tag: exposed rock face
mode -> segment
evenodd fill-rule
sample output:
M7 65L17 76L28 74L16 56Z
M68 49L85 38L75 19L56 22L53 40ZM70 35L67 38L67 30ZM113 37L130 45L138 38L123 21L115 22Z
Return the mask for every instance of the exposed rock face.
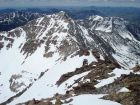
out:
M59 105L64 104L59 100L61 99L56 99L55 105Z
M116 65L114 62L108 61L108 62L105 60L98 60L102 62L98 63L100 62L96 63L98 62L93 62L87 66L82 67L80 68L76 68L76 70L72 72L70 72L61 76L60 78L56 83L58 86L65 81L75 75L80 74L87 71L90 71L87 75L83 77L83 81L82 78L78 78L72 85L66 87L71 88L72 86L74 90L74 93L79 94L83 93L83 94L87 93L89 94L96 93L96 94L100 92L102 95L102 89L97 89L93 86L99 82L96 80L100 80L108 78L112 76L114 76L114 74L110 74L110 75L106 73L109 73L114 69L117 67L121 67L116 63ZM103 88L104 92L106 91L105 95L107 93L110 93L111 90L110 89L109 92L107 92L108 90L104 90ZM75 84L78 83L77 87L73 87L74 84ZM87 78L88 80L89 78L90 82L85 82ZM114 66L109 66L112 65Z
M113 89L114 92L108 95L103 97L103 99L106 99L118 102L124 105L139 105L140 96L139 98L140 92L140 88L139 90L140 85L139 80L140 82L140 75L131 73L132 74L126 75L122 75L117 81L116 79L114 83L113 83L116 87L117 83L119 85L121 85L121 87L126 87L131 91L129 92L117 92L120 88L118 88L118 89L116 88ZM118 90L115 92L116 89Z
M33 105L37 103L33 100L31 102L30 101L28 105Z
M0 43L0 51L2 47L3 48L4 45L3 44L5 43L1 42Z
M76 68L76 69L74 72L70 72L66 74L63 74L60 79L56 82L56 86L57 84L58 86L62 84L60 83L62 83L73 76L77 74L84 73L82 72L88 71L92 68L89 66L84 66L86 67Z
M0 51L4 46L4 41L8 41L9 42L6 46L7 49L12 48L12 43L13 45L14 39L13 38L5 37L7 36L0 35L0 42L1 40L0 45Z
M133 72L137 72L140 71L140 65L137 65L133 68L131 68L135 71Z
M17 81L16 84L14 80L21 78L22 78L22 75L12 75L9 81L10 83L10 90L14 92L18 92L18 88L26 84L22 83L24 82L19 83Z
M11 91L17 93L21 91L21 90L26 88L29 84L30 83L31 84L35 81L37 80L37 76L36 78L31 77L33 76L29 77L26 77L27 73L29 76L30 73L24 70L21 72L22 73L12 75L9 81L10 85L10 87L9 87ZM24 81L26 78L26 82L24 83ZM41 77L42 76L39 77L40 79ZM28 83L26 83L27 82L28 80Z
M95 88L93 83L81 83L80 86L74 87L73 88L75 92L75 94L78 94L87 93L85 92L90 93L90 91L95 91L97 89Z

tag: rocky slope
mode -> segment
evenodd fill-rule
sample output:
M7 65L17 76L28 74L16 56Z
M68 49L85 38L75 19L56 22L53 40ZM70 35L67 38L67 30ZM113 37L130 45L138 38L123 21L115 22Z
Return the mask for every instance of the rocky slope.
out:
M0 100L2 100L0 104L3 105L7 104L14 105L23 102L27 101L29 102L24 103L28 105L33 105L35 100L32 101L28 101L33 98L43 100L37 101L38 104L59 105L74 102L68 98L75 96L79 96L82 94L108 94L108 96L104 96L101 98L112 100L120 103L124 105L129 105L124 103L124 100L117 98L112 99L110 98L112 94L117 96L118 91L126 86L129 89L135 90L134 86L132 83L139 80L139 66L135 67L136 63L139 63L140 59L139 53L140 49L139 34L139 28L130 24L122 19L113 17L111 18L105 18L98 16L92 16L84 20L75 21L66 14L66 13L62 11L52 15L45 15L45 16L29 22L25 25L7 32L0 32L0 59L2 59L0 62L0 80L2 80L0 84ZM139 98L137 98L139 91L138 89L138 94L130 94L134 100L136 97L136 101L130 105L134 105L138 103ZM82 61L84 58L88 59L89 65L82 68ZM136 78L128 79L129 76L135 76ZM132 68L135 70L134 74L129 72L133 72ZM139 81L133 84L139 85Z
M91 63L87 66L79 68L76 68L75 71L64 74L61 77L56 83L59 86L64 82L67 88L67 90L65 94L61 94L57 93L52 97L46 98L39 100L35 100L35 99L27 101L28 102L16 104L19 105L24 105L22 104L29 105L61 105L65 104L68 105L72 102L74 97L77 96L79 96L83 94L109 94L104 96L100 98L102 99L114 101L123 105L139 105L139 99L140 101L139 94L140 94L139 85L140 85L139 80L140 74L136 74L139 72L131 73L133 72L132 70L130 74L123 74L119 77L113 81L113 82L100 87L97 86L99 82L105 79L111 78L117 75L111 71L115 70L120 70L115 68L119 67L119 65L113 62L104 60L105 61L99 62L101 63L93 62ZM63 81L65 81L74 76L82 73L87 71L91 71L86 75L81 77L74 80L73 84L70 84ZM129 91L119 91L124 88L124 87L128 88Z

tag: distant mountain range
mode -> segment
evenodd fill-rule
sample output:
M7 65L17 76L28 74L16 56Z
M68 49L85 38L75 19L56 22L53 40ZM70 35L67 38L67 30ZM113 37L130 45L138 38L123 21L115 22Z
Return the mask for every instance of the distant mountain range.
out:
M23 11L16 11L18 12L7 13L0 15L0 31L7 31L15 28L21 26L25 25L26 23L30 21L38 18L42 16L43 16L43 14L35 13L31 13Z
M81 8L83 7L76 9L78 8L70 9L71 8L65 9L53 9L45 8L47 9L30 8L23 11L17 11L13 9L9 9L1 10L0 13L0 31L8 31L14 28L25 25L28 22L39 17L43 16L45 14L51 14L56 13L62 10L64 11L71 17L75 20L79 19L83 19L87 18L92 15L99 15L103 17L114 17L112 16L123 18L128 21L135 25L140 26L140 8L122 7L97 7L93 6L91 7L87 7ZM19 17L15 17L11 16L14 14L18 14ZM24 15L25 14L27 15Z

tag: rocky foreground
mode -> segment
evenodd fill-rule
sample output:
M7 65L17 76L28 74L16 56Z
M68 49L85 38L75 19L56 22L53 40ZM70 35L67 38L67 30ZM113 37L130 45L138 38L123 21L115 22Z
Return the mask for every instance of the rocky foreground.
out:
M115 75L114 73L110 73L116 68L120 68L120 66L115 62L110 61L106 56L106 59L105 60L101 60L99 55L97 52L93 52L93 55L97 57L95 58L99 61L97 62L93 62L87 66L82 67L80 68L76 68L75 71L66 73L65 75L64 73L56 83L57 86L60 86L61 84L75 75L80 74L87 71L90 71L83 79L81 78L76 79L74 83L70 85L65 84L68 89L65 94L61 94L57 93L52 97L46 97L46 99L36 100L35 99L27 101L28 102L16 104L19 105L60 105L64 104L69 103L72 101L73 101L73 97L76 96L83 94L109 94L104 96L103 95L102 99L114 101L119 103L123 105L140 105L140 74L138 74L136 73L140 71L140 67L138 64L135 68L131 69L134 71L127 75L126 74L122 74L121 76L114 80L114 82L108 84L100 87L98 88L94 85L97 85L98 84L100 80L106 79L110 77L114 77ZM119 92L121 91L118 91L124 87L125 87L130 90L127 92ZM55 103L51 102L54 101L55 101Z

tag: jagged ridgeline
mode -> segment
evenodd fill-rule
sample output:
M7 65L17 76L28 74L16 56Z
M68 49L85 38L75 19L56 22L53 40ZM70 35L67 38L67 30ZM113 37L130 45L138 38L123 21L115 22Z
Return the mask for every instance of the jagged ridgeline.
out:
M90 16L89 18L82 20L74 20L65 13L64 11L54 14L50 15L46 15L42 17L35 20L29 21L26 25L11 30L7 32L1 32L0 35L0 80L2 80L0 84L0 95L1 105L9 104L14 105L18 103L27 102L23 104L32 105L37 102L40 105L46 104L51 105L59 105L72 103L74 99L67 100L70 98L74 98L74 95L89 94L93 95L102 94L108 94L108 96L103 95L99 98L115 101L124 105L136 105L139 101L139 97L137 98L138 94L139 94L139 89L135 89L134 85L139 86L139 72L140 72L138 64L140 63L140 29L136 26L118 17L112 17ZM116 92L125 87L133 91L132 93L122 93L127 101L126 95L136 100L129 104L124 102L123 98L111 98L112 95L119 96ZM82 62L84 58L88 59L89 65L81 68ZM37 101L36 100L30 101L33 97L39 99L44 98L43 100ZM102 83L102 81L109 80L112 78L112 82ZM131 79L132 76L136 77L135 79ZM135 94L135 90L138 90L137 94ZM55 100L55 103L51 102ZM33 94L32 96L29 94Z
M34 13L32 13L24 11L14 11L16 12L8 13L0 14L0 31L8 31L14 28L25 25L26 23L30 21L38 18L44 16L44 14Z

